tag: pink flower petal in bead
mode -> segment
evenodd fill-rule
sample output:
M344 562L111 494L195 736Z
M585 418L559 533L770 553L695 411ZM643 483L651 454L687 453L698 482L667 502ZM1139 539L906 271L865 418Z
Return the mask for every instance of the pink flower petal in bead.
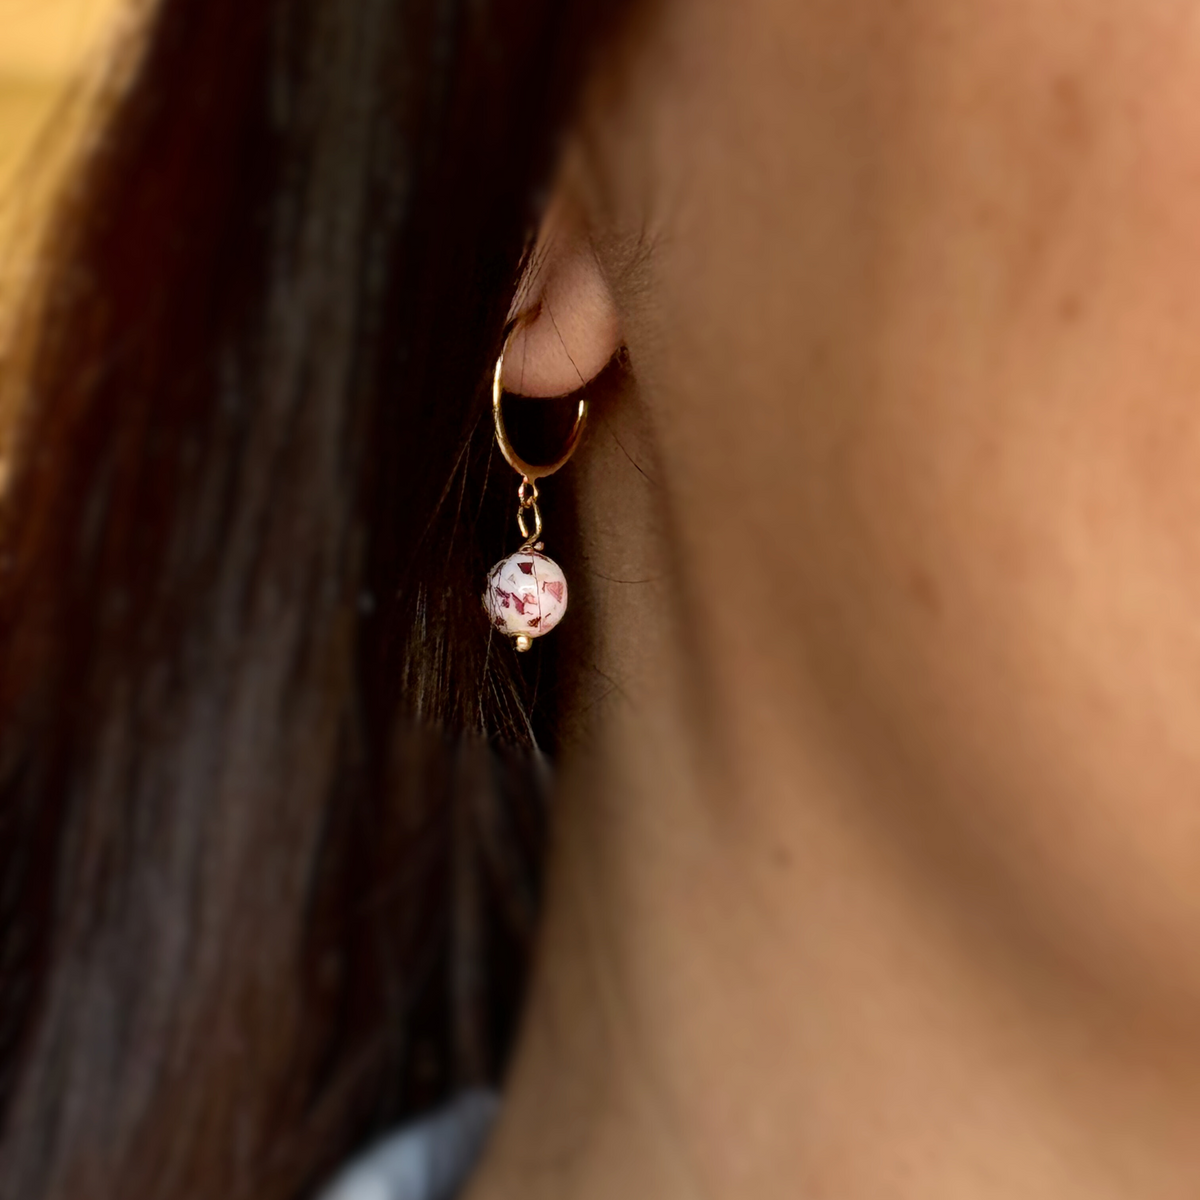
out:
M522 550L496 564L489 573L483 596L483 605L493 625L508 636L538 637L550 631L559 623L567 609L568 591L564 573L557 563L538 551Z

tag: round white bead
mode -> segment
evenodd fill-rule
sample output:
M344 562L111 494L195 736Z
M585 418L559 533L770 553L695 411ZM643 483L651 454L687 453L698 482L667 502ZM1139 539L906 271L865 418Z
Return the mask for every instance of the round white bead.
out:
M568 599L566 578L559 565L543 554L533 550L522 550L497 563L489 572L483 596L483 605L493 626L509 636L539 637L553 629L565 614Z

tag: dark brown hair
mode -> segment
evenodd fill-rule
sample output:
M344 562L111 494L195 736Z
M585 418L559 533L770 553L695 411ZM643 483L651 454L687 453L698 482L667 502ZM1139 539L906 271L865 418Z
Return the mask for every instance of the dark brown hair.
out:
M477 600L483 568L505 548L511 479L490 504L485 384L554 158L555 137L598 24L599 0L160 0L109 77L98 121L56 210L2 381L20 416L0 557L0 1198L277 1200L306 1194L359 1142L461 1084L499 1078L511 1039L536 912L544 822L539 752L513 655L493 642Z

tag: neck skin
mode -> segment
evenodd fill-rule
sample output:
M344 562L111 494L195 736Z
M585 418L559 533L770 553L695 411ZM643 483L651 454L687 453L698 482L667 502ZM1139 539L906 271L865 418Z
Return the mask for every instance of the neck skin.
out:
M812 712L778 711L750 645L708 644L691 623L685 562L663 569L680 543L662 470L636 404L624 397L619 412L601 412L581 471L590 579L570 655L588 652L598 668L581 683L579 728L566 759L540 964L499 1128L468 1200L783 1199L973 1198L1194 1198L1199 1176L1197 1064L1014 946L1001 922L973 911L968 882L879 820L888 798L840 762L834 734ZM594 644L583 649L577 635L590 625Z

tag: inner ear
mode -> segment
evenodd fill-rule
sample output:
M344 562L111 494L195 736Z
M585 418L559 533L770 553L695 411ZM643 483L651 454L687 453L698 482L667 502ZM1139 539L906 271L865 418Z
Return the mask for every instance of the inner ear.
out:
M598 375L620 347L621 337L617 305L592 245L586 226L574 207L560 202L548 212L510 315L515 322L504 361L503 384L506 391L532 397L561 397L579 389Z

